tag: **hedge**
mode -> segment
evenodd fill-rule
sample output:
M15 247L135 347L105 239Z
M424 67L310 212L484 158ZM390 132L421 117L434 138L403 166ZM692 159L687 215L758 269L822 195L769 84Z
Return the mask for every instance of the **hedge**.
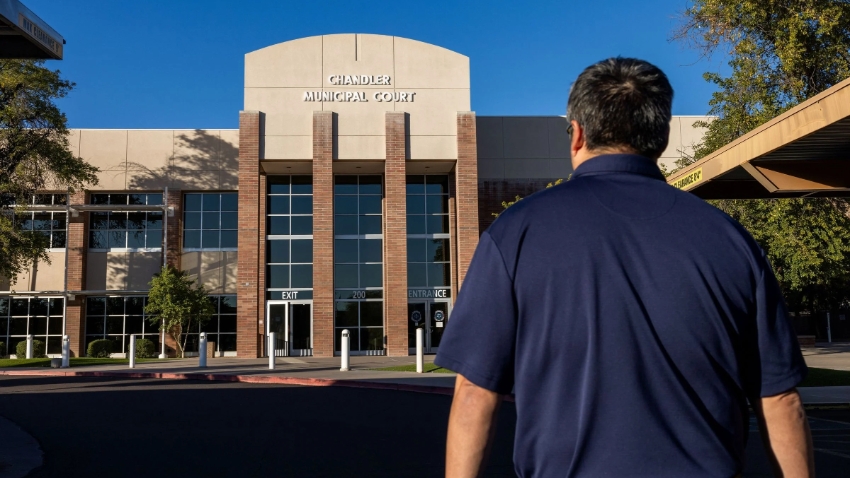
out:
M155 345L153 341L146 339L142 338L136 340L136 357L141 358L153 358L155 355Z
M108 358L112 352L113 342L112 340L104 339L93 340L88 346L87 349L87 357Z
M45 352L45 342L38 340L33 340L33 358L42 358L46 357ZM16 354L18 359L22 359L26 358L27 341L23 340L17 344L16 349Z

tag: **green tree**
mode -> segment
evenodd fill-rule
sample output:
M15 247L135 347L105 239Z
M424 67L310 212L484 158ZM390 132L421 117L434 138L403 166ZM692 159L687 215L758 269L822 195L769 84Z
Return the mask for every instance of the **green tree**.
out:
M521 196L517 195L512 201L504 201L501 203L504 209L506 209L523 199ZM560 184L565 180L561 179L557 179L556 181L548 183L545 188L547 189ZM502 213L490 213L494 216L497 217ZM567 179L568 182L571 176L571 175Z
M160 331L164 330L174 339L181 357L185 357L185 350L190 331L205 324L215 312L203 284L193 288L195 281L189 278L186 272L178 270L171 266L166 266L151 279L148 301L145 311L152 316L149 320L152 325L159 327Z
M20 212L38 190L75 190L97 182L96 174L98 170L70 152L65 115L55 105L54 100L66 96L75 85L61 77L59 72L44 67L43 62L27 60L0 60L0 276L14 278L23 270L39 260L48 261L46 237L36 231L23 231L15 227L15 211Z
M717 88L709 103L709 113L717 119L701 123L708 130L692 157L683 157L676 166L683 167L709 154L785 111L825 90L850 76L850 2L829 0L694 0L684 13L680 27L673 36L708 56L718 52L729 56L730 76L707 72L703 77ZM835 307L850 300L850 224L848 202L843 199L770 199L710 201L716 206L733 216L747 228L766 251L792 309L813 311Z

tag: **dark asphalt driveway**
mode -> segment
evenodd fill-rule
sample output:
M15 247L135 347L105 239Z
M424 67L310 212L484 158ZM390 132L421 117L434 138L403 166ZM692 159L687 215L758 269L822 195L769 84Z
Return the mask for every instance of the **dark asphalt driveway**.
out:
M446 423L451 397L406 392L337 388L133 379L0 377L0 415L12 420L37 439L45 453L45 464L29 475L35 477L72 476L174 476L437 477L443 474ZM819 478L846 477L850 468L850 411L811 411ZM514 476L511 455L516 414L513 404L505 403L501 409L500 424L486 476ZM745 477L770 476L757 432L752 429Z

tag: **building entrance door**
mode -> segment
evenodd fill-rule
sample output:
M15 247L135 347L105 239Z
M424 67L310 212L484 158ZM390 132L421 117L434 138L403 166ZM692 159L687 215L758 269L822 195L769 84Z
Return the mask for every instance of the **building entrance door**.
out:
M267 301L266 328L266 337L273 331L276 335L274 350L275 356L312 356L313 338L312 301Z
M449 315L449 301L435 301L408 302L408 332L409 354L416 354L416 328L424 328L424 352L433 354L437 352Z

